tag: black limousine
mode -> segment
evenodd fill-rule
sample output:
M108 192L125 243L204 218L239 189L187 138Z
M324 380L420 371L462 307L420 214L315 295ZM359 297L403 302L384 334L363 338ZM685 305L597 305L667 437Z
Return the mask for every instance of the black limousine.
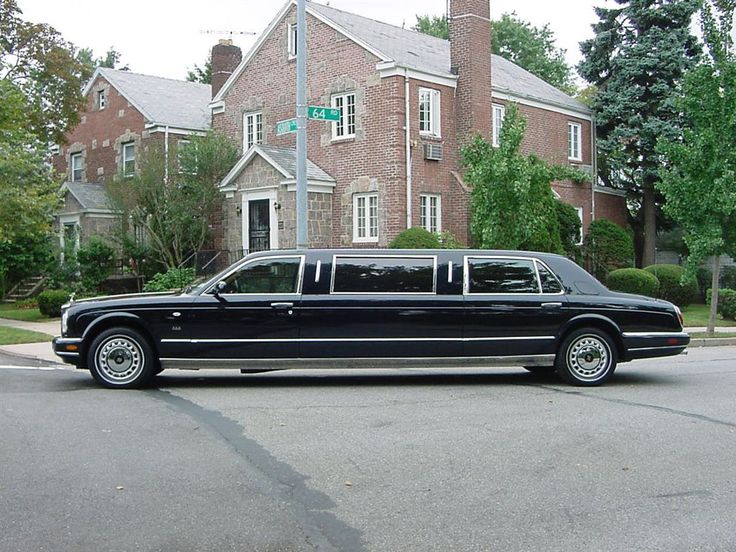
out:
M177 293L106 297L76 301L64 306L61 323L62 335L53 340L53 349L64 361L89 370L98 383L109 388L140 387L164 369L236 368L245 373L288 368L435 367L521 366L533 372L555 372L571 385L600 385L611 377L618 363L641 358L675 355L683 352L691 338L683 332L681 312L675 305L661 300L610 291L580 267L563 256L535 252L472 250L362 250L279 250L251 254L204 283Z

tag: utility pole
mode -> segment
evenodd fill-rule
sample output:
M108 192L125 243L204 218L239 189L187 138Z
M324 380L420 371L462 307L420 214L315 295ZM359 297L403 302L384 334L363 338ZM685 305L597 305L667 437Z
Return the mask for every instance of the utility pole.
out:
M297 82L296 101L297 141L296 154L297 158L296 183L296 246L299 250L308 248L308 212L306 166L307 156L307 110L306 87L306 17L305 0L297 0Z

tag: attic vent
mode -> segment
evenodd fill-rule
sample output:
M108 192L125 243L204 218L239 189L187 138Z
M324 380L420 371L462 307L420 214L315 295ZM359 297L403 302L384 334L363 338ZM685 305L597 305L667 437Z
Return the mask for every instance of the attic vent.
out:
M426 160L441 161L443 156L443 144L426 143L423 144L424 152L424 159Z

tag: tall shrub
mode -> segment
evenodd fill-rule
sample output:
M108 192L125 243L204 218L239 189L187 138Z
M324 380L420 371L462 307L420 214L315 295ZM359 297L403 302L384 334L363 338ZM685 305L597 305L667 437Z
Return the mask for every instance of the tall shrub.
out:
M609 272L621 268L634 267L634 247L632 238L624 229L609 220L600 219L592 222L584 241L584 247L585 255L593 273L601 282L605 282Z
M113 271L113 262L115 257L115 253L113 248L98 237L93 237L83 246L77 252L77 257L82 287L86 291L97 291L101 283L111 275Z
M659 290L657 297L671 302L679 306L686 306L693 302L697 295L698 291L698 285L695 278L691 278L683 280L684 269L678 265L666 264L648 266L644 270L656 276L660 283Z

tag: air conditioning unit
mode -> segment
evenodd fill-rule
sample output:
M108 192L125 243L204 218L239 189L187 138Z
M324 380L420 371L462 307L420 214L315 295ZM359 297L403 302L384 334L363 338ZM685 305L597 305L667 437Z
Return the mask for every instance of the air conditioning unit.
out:
M423 144L424 154L424 160L440 161L442 160L443 152L443 144L426 143Z

